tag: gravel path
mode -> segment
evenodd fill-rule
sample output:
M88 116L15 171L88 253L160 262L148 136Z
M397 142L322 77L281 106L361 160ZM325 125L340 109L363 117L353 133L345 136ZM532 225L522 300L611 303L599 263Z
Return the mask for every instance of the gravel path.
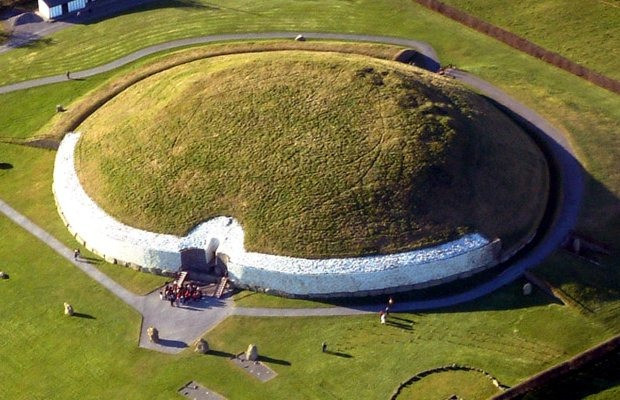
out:
M281 317L323 316L334 315L354 315L379 311L381 305L372 305L346 308L346 307L298 309L249 308L235 307L232 300L207 300L196 306L182 308L170 307L168 303L160 301L157 292L146 296L138 296L129 292L89 264L74 261L72 251L4 202L0 201L0 212L33 234L143 315L143 323L140 341L141 346L168 353L180 352L194 340L230 315ZM560 174L562 192L560 196L561 202L556 211L555 218L548 231L535 247L492 280L460 294L432 300L402 302L393 307L396 312L427 310L451 306L476 299L492 292L520 277L524 271L539 264L555 250L576 222L583 191L583 172L565 137L542 117L488 82L458 70L447 70L448 74L506 107L533 126L541 140L546 144ZM258 39L292 37L292 33L264 33L260 34L241 34L206 36L169 42L149 47L99 67L75 73L74 77L85 77L113 69L152 53L190 44L206 43L224 40ZM437 55L428 44L412 40L377 36L316 33L302 33L308 38L361 41L397 44L415 48L438 63ZM66 80L64 74L53 77L38 79L1 87L0 93ZM146 329L151 325L157 327L163 340L158 346L147 341Z

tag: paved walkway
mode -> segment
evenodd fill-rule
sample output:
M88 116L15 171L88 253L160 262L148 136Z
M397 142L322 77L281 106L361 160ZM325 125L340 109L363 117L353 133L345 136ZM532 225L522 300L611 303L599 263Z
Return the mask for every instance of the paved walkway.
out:
M71 71L71 79L82 79L102 73L110 71L152 54L181 47L226 41L258 40L265 39L293 39L299 32L268 32L266 33L245 33L204 36L175 40L147 47L100 66L80 71ZM432 60L429 67L433 70L433 66L439 67L438 56L432 47L424 42L406 39L382 36L347 34L342 34L307 32L300 32L308 39L325 39L351 41L381 43L397 45L415 49L424 55L427 59ZM56 83L68 81L65 73L11 84L0 87L0 94Z
M230 299L219 301L209 299L196 306L175 308L160 300L156 292L144 297L132 294L89 264L74 261L72 251L35 224L0 200L0 211L16 223L33 234L143 315L143 324L140 339L140 346L174 354L181 351L196 339L230 315L285 317L344 315L354 315L378 311L382 306L373 305L350 307L300 309L236 308ZM524 256L514 262L500 274L490 281L462 293L433 300L402 302L393 307L395 312L427 310L451 306L476 299L492 292L520 277L524 271L539 264L555 250L576 222L583 191L583 172L565 137L538 114L487 82L458 70L447 70L448 74L508 108L519 117L531 125L548 148L548 152L556 164L560 174L561 202L557 208L554 221L542 239ZM97 68L83 71L75 76L88 76L118 67L148 54L188 44L207 43L221 40L254 39L290 37L291 33L263 33L207 36L170 42L147 48ZM428 44L405 39L361 35L304 33L307 38L380 42L398 44L415 48L437 61L436 53ZM23 88L40 86L65 77L58 76L28 81L0 88L0 93L19 89L16 85ZM148 342L145 331L151 324L159 329L162 342L156 345Z

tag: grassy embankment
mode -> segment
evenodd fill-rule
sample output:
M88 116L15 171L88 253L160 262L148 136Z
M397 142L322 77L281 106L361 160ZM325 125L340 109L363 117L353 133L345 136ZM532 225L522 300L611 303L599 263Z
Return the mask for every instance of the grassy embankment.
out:
M17 268L24 268L29 277L15 284L4 299L22 299L25 307L7 307L1 328L11 328L1 336L11 340L2 349L5 368L0 369L3 381L9 381L0 396L9 399L32 398L171 398L178 387L193 378L231 398L286 398L299 390L309 398L330 396L349 397L362 393L365 398L384 398L403 380L422 369L452 362L473 363L490 371L510 385L595 343L618 329L617 312L605 320L606 332L597 324L598 312L584 315L553 305L518 304L518 290L502 291L457 312L403 316L416 322L413 331L376 327L375 317L308 319L262 320L235 317L207 335L212 347L225 352L240 352L251 342L257 343L267 356L290 362L291 366L271 364L282 375L264 386L230 366L224 359L187 354L173 358L136 349L137 326L127 334L130 338L117 340L119 330L110 325L89 329L69 330L55 318L41 319L41 299L58 302L58 315L63 301L87 294L102 311L78 300L76 309L104 321L123 319L127 325L135 324L134 314L118 317L125 306L108 307L116 301L74 269L54 270L64 262L35 240L2 220L2 237L11 237L0 249L5 270L18 278ZM590 176L586 207L580 226L616 246L620 225L617 218L620 178L617 172L618 136L613 134L620 120L620 106L618 97L516 52L405 1L311 4L316 14L307 9L292 11L290 7L306 7L306 3L281 2L278 10L274 2L247 3L225 2L246 19L236 21L240 27L257 19L243 12L245 7L263 6L270 17L262 21L263 30L286 25L291 29L310 26L315 29L374 31L429 40L445 62L455 63L500 86L547 117L570 135ZM54 41L56 48L66 46L71 57L63 58L63 53L52 49L42 57L36 54L42 47L22 50L10 67L22 63L14 79L67 70L64 65L80 66L89 57L112 57L105 48L122 55L126 49L112 32L130 30L140 38L127 41L135 48L164 39L166 35L201 34L203 21L213 33L223 26L201 14L185 26L169 16L184 10L155 10L146 15L152 24L137 24L146 14L127 14L121 21L107 20L94 30L102 41L68 34ZM38 182L43 191L50 187L49 174L40 174L37 167L53 160L45 150L25 149L33 155L17 168L3 172L1 189L9 179L17 192L7 190L0 197L20 204L20 210L29 204L25 188ZM592 278L599 270L573 260L553 259L548 268L568 278L563 287L576 287L576 293L597 293L600 287ZM327 359L309 350L318 348L320 340L327 340L336 350L354 356L350 359L334 356ZM617 304L618 295L612 291L608 297L593 297L592 304L607 306ZM19 157L20 147L4 145L0 149L0 158ZM56 298L49 287L63 288L73 281L81 287ZM177 29L155 32L153 38L135 26L167 29L169 20ZM16 113L9 103L3 103L0 119L4 122ZM38 212L37 222L43 224L54 212L52 205L48 214ZM608 277L618 276L611 258L607 262ZM551 348L566 355L556 358L540 349ZM99 52L88 49L84 43L103 43ZM51 200L51 196L34 196L35 205ZM56 272L46 280L31 279L48 271ZM52 350L30 354L24 350L39 350L44 343ZM603 391L596 399L617 398ZM88 57L81 60L79 46L83 46ZM37 60L29 72L29 59ZM534 345L536 352L523 352ZM71 48L75 38L81 43ZM67 348L67 337L74 339Z
M275 52L227 56L191 63L157 74L126 90L89 117L78 129L85 133L77 148L76 167L87 192L106 210L124 223L146 230L183 235L200 222L224 214L239 219L245 231L245 245L250 251L315 258L404 251L453 239L464 232L480 232L489 238L500 237L507 248L539 222L546 203L547 175L545 159L525 133L491 105L447 79L399 64L357 56L302 52Z
M580 1L548 0L526 0L518 2L508 2L501 0L441 0L441 1L523 37L549 50L562 55L576 62L615 79L620 79L619 58L620 60L620 48L617 44L617 39L620 35L620 3L613 1L586 0Z
M1 377L12 383L3 387L0 398L16 400L36 398L57 399L75 398L90 399L98 398L165 399L173 398L177 389L190 380L196 380L231 399L290 398L291 392L300 398L384 398L402 381L421 370L454 362L476 366L492 372L503 382L514 384L534 372L563 360L610 334L603 326L584 316L548 302L543 295L521 296L519 285L513 285L476 304L429 314L403 314L392 320L392 325L380 326L376 316L320 318L230 318L205 336L214 352L204 357L189 350L175 357L141 349L136 346L140 322L135 312L37 240L2 217L0 221L0 235L13 238L0 248L3 269L10 274L10 279L1 281L5 302L0 333L3 338ZM228 362L228 356L243 351L249 343L256 343L267 364L280 375L265 385ZM64 301L71 303L79 315L71 319L62 315ZM476 379L462 382L466 390L475 391L480 385ZM324 340L335 354L322 354L319 348ZM557 332L572 332L558 336Z
M263 7L270 16L268 26L262 26L254 6L259 7L265 3L233 4L226 8L188 12L181 8L154 9L139 13L131 13L88 26L55 34L50 48L43 44L0 56L7 72L14 70L4 81L15 80L94 65L142 46L175 37L241 29L241 25L260 30L275 28L359 31L425 39L432 43L445 63L454 63L496 84L535 109L567 133L576 147L589 175L586 204L579 228L615 246L620 231L618 197L620 182L617 165L619 154L618 136L609 134L615 130L620 119L620 107L618 98L575 77L544 64L407 1L388 1L390 2L338 3L339 9L332 9L333 1L321 6L310 17L303 3L281 4L278 13L272 12L273 7ZM136 22L146 19L152 22L148 30L135 30ZM2 113L6 120L21 112L5 102L11 113ZM590 268L580 263L576 267L566 264L568 269L576 273ZM178 19L186 16L194 24L178 24ZM227 17L228 13L244 17L242 21ZM162 32L170 23L177 25L175 29ZM97 35L101 31L114 32L118 35ZM61 45L67 50L62 52L54 51ZM114 40L117 44L113 46L107 40ZM384 16L379 22L375 15ZM52 110L55 101L48 104ZM607 60L607 64L613 65L613 61Z

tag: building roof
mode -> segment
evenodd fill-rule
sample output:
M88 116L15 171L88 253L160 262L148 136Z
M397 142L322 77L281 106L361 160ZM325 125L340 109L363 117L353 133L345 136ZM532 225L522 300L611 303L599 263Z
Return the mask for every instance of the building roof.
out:
M64 3L67 3L71 1L72 0L42 0L43 2L47 4L47 6L51 8L52 7L60 5Z

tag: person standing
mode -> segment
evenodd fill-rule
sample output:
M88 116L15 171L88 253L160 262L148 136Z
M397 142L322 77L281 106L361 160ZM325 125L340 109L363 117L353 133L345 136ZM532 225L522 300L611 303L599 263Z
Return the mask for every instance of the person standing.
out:
M74 249L74 260L79 260L77 259L81 257L81 253L79 249Z

